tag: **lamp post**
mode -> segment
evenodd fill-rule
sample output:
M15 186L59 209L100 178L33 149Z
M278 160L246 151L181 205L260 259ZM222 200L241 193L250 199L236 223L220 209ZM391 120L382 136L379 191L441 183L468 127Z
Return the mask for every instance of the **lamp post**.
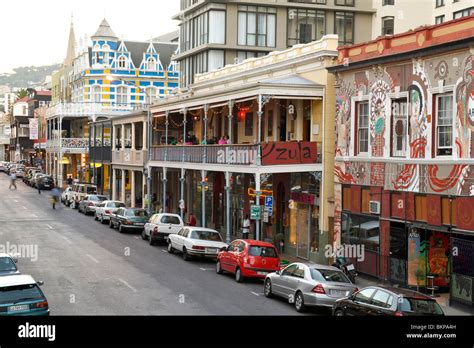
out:
M152 204L151 200L152 194L151 196L152 184L151 169L149 166L151 159L152 128L151 123L151 108L150 110L151 102L151 98L148 92L144 89L139 86L133 85L128 81L110 75L106 75L106 79L111 82L114 81L119 81L123 82L128 85L137 88L140 92L145 94L150 101L150 103L147 108L147 119L148 133L147 142L148 156L147 163L148 161L147 172L147 199L148 205L147 209L150 216L152 212Z

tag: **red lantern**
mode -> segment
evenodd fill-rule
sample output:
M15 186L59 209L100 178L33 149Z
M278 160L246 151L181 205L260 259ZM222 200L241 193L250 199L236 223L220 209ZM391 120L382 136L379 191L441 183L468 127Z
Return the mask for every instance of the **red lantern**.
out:
M250 110L250 108L248 107L242 107L239 109L238 116L238 121L241 122L245 121L246 115Z

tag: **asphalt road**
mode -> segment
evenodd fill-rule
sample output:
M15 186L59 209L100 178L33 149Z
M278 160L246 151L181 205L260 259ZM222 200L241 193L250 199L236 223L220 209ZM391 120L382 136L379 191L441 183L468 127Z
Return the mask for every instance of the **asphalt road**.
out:
M121 234L95 221L93 217L84 215L65 207L54 211L49 202L49 192L39 195L37 191L17 181L18 191L9 191L9 177L0 172L0 245L30 246L38 248L37 261L34 257L20 258L18 266L23 274L31 274L36 280L46 282L42 288L49 301L52 315L287 315L302 315L295 311L293 306L280 299L266 299L263 294L263 281L254 280L241 284L236 283L232 275L216 275L214 262L205 260L185 262L179 254L169 255L164 245L152 247L137 234ZM327 310L313 310L309 314L329 315Z

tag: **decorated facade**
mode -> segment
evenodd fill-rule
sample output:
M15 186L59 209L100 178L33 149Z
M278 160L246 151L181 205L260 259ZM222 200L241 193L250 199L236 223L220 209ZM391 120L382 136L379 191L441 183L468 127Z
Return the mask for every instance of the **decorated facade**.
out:
M474 38L474 15L435 26L423 27L398 35L379 38L369 43L340 48L337 65L329 70L336 74L336 104L335 225L334 244L363 244L366 248L365 261L357 263L360 271L406 286L450 290L453 298L472 303L472 282L474 278L474 151L474 72L473 68ZM469 291L458 285L470 279L471 286Z

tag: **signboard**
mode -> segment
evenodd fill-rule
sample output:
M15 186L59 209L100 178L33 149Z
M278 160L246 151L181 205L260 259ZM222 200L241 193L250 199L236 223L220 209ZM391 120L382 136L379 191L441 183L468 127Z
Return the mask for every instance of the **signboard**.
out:
M279 142L277 142L262 144L262 161L263 165L278 165L301 164L313 164L318 163L317 143L313 142L285 142L287 143Z
M269 214L267 209L265 209L263 216L263 221L264 223L268 223L269 221Z
M261 207L256 205L252 205L251 208L251 214L250 219L253 220L261 220Z
M30 135L29 139L32 140L38 140L38 119L36 118L30 118L29 121L29 125Z
M6 136L10 136L11 134L11 127L9 125L5 125L4 128L4 135Z
M269 196L268 196L266 197L265 198L265 207L269 208L273 207L273 197Z

